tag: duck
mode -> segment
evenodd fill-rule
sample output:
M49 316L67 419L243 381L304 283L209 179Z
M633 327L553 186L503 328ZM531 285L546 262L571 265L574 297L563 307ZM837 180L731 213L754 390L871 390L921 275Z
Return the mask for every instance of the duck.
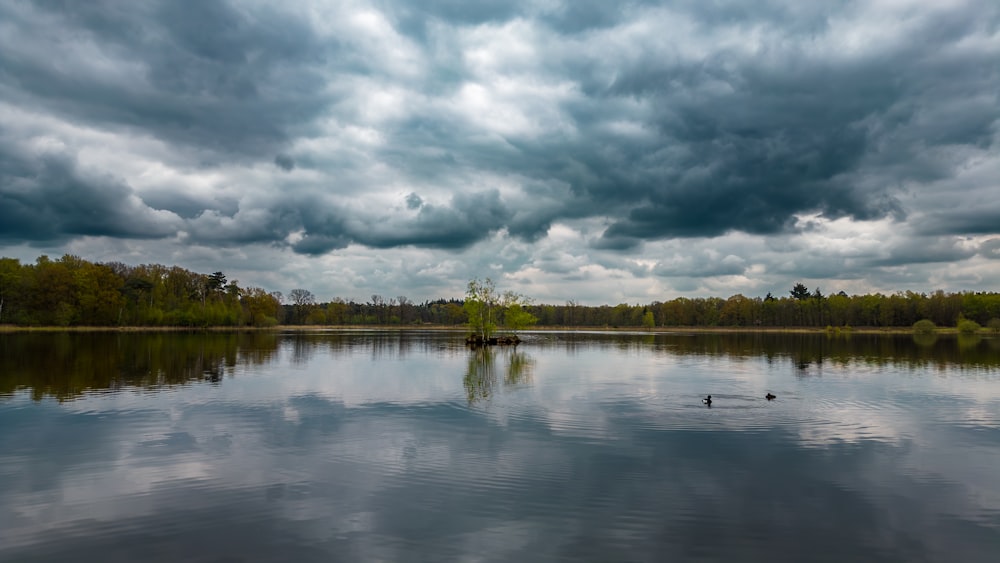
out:
M709 394L705 399L702 399L702 402L707 405L711 406L712 400L711 394L710 396Z
M772 394L773 393L768 392L765 396L766 399L770 401L776 398L776 395Z

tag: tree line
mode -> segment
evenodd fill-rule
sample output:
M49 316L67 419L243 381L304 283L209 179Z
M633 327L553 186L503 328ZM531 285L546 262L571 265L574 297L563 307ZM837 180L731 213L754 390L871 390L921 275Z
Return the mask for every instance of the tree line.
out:
M279 323L284 313L279 296L258 287L240 287L237 281L228 281L224 273L201 274L175 266L170 267L157 264L131 266L119 262L93 263L71 254L56 260L41 255L34 264L22 264L13 258L0 258L0 323L33 326L162 326L198 327L217 326L273 326Z
M339 298L320 303L308 289L294 289L286 296L257 287L241 287L236 280L228 280L223 272L204 274L177 267L154 264L131 266L117 262L93 263L69 254L54 261L43 255L32 265L10 258L0 258L0 324L63 326L179 326L183 327L305 325L470 325L489 330L497 321L490 310L468 302L485 289L477 279L464 299L442 299L417 303L401 295L387 298L376 294L361 302ZM965 319L1000 330L1000 292L943 292L848 295L842 292L828 296L797 283L785 296L683 298L640 304L585 306L571 300L561 304L537 304L508 292L495 292L509 317L502 319L509 324L524 324L521 319L536 319L539 326L646 328L666 326L693 327L908 327L925 318L940 326L955 326ZM485 295L490 298L495 289L489 286Z

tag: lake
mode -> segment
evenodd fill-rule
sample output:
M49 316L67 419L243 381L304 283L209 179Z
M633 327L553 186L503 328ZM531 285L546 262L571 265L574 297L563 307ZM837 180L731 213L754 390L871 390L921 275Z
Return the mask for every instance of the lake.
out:
M1000 556L1000 338L845 334L527 333L518 348L466 349L461 332L360 330L281 333L0 333L0 561L744 561L997 561Z

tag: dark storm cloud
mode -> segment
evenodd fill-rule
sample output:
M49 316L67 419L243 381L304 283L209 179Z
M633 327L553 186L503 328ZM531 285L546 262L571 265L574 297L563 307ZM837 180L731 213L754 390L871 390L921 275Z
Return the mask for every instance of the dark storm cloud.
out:
M791 56L766 64L750 59L699 61L696 66L666 67L644 63L624 72L605 96L634 96L650 100L659 110L653 121L658 133L654 142L628 155L628 163L638 170L634 185L617 183L612 187L631 208L606 233L610 237L653 238L679 236L715 236L733 230L759 234L773 234L789 230L797 213L817 211L830 218L849 217L865 221L902 212L888 185L865 187L865 175L880 176L883 167L903 165L918 158L928 139L908 131L907 117L898 115L897 105L924 95L916 76L932 68L908 68L886 73L897 62L872 60L843 64L824 64ZM938 126L951 130L946 143L979 143L988 124L978 121L963 129L944 119ZM880 147L891 139L899 145L898 162L871 162L883 158ZM722 93L693 96L708 81L722 81L727 87ZM683 146L682 155L671 162L655 156L661 147ZM892 55L902 66L910 56L924 57L941 45L928 47L928 53L897 53ZM925 180L904 169L897 171L896 183L904 179ZM980 60L979 72L993 63ZM970 64L969 75L978 71Z
M53 112L67 119L107 127L136 129L164 140L233 155L265 153L289 139L295 127L312 120L327 102L318 94L324 83L313 67L337 47L331 43L318 44L307 24L270 9L252 14L221 0L147 2L139 4L109 0L92 2L50 1L5 5L0 14L18 27L20 43L6 45L2 56L7 97L23 106Z
M220 197L213 194L187 193L181 190L182 186L172 185L165 189L145 192L141 197L144 204L154 209L169 211L185 219L193 219L210 210L229 216L235 214L239 208L239 201L233 196L224 196Z
M286 172L293 170L295 166L295 161L289 156L284 154L280 154L275 157L274 162L276 166Z
M426 203L420 207L415 220L401 224L386 224L383 229L374 226L354 233L356 240L365 245L384 248L405 245L412 245L442 248L464 248L491 234L506 224L510 217L510 212L503 204L497 191L492 191L456 194L448 206L436 206Z
M241 201L190 192L143 194L146 204L176 213L190 223L179 227L195 242L216 244L271 243L318 255L353 243L378 248L414 246L459 250L502 230L527 242L538 240L557 222L597 218L609 225L593 249L626 251L656 239L714 237L734 232L773 236L797 231L803 213L862 221L889 218L902 222L923 203L901 195L950 184L966 150L995 153L998 59L989 46L974 38L991 37L1000 23L1000 5L920 10L873 24L863 2L653 2L487 2L377 0L369 6L390 26L387 30L335 3L333 14L221 1L108 2L41 1L0 5L0 21L8 22L0 42L0 91L9 106L116 134L151 137L188 159L183 168L220 170L261 165L290 182L257 177ZM96 233L112 236L170 236L160 224L146 225L115 208L131 190L124 181L81 180L75 167L26 153L3 161L4 237L32 241ZM929 216L922 234L991 234L1000 229L1000 209L983 205ZM395 211L335 203L390 191L410 194ZM900 37L884 41L851 39L851 29L880 24ZM75 213L85 199L120 220L96 221ZM319 142L356 129L377 134L370 146L347 137ZM462 95L472 85L486 94L480 105L471 105ZM888 262L920 257L901 249ZM279 197L258 197L267 190L284 191Z
M993 238L986 241L979 247L979 254L987 258L1000 260L1000 238Z
M390 0L375 3L390 16L395 26L400 32L421 40L428 40L428 26L438 22L445 22L457 25L475 25L509 20L517 15L522 4L527 3L510 0L486 0L471 2L460 0L429 0L418 2L403 0Z
M449 22L453 24L480 24L490 22L505 21L517 16L526 2L506 0L483 0L475 2L469 2L461 0L425 0L420 2L398 1L379 2L388 12L402 14L420 21L425 21L431 18Z
M0 240L58 241L73 236L104 236L134 238L154 238L168 236L174 232L178 223L171 214L156 212L141 202L127 184L109 175L81 169L72 156L59 153L28 155L0 143Z
M888 255L880 259L872 261L873 266L896 266L900 265L960 261L974 256L977 252L977 248L970 245L964 245L961 240L954 237L913 237L888 249Z
M327 203L317 195L294 197L286 200L272 199L266 202L255 202L228 215L211 212L204 212L189 222L189 235L193 241L212 244L243 243L266 243L287 244L296 252L309 255L320 255L354 244L375 248L390 248L402 246L417 246L454 250L467 247L501 229L510 219L510 211L504 206L497 190L456 194L446 205L436 205L424 202L414 193L406 197L407 207L413 214L413 218L403 221L380 215L371 217L352 209ZM297 234L293 241L288 238Z
M212 210L203 212L186 223L185 230L191 241L206 244L215 245L267 243L283 244L290 234L305 228L317 228L309 222L321 214L324 220L330 221L333 214L304 202L274 199L267 201L242 202L240 208L228 214Z
M581 1L563 2L555 12L543 16L543 21L561 33L576 33L597 29L612 27L623 19L628 11L636 5L647 4L652 2L603 2L599 0L579 0Z
M658 264L654 270L657 275L670 277L674 276L699 278L706 277L734 275L743 274L746 270L746 264L744 260L732 256L724 258L713 258L702 256L683 260L676 263L666 262Z
M349 219L349 211L342 210L336 214L312 211L322 207L303 205L300 209L306 236L303 240L293 246L296 251L309 254L319 254L334 249L343 247L352 242L375 248L388 248L410 245L434 248L457 249L469 246L501 228L509 218L510 214L501 201L497 191L490 191L466 194L456 194L448 206L439 206L423 203L417 209L415 218L408 221L394 221L383 218L377 218L369 222Z
M516 173L532 180L556 180L570 186L573 197L525 231L535 233L561 218L605 215L613 219L604 240L595 242L596 248L629 250L643 240L674 237L712 237L734 231L770 235L793 231L798 213L819 213L828 218L877 219L888 217L903 220L909 211L898 199L898 186L904 182L926 183L952 175L956 164L933 153L958 146L991 147L995 113L996 58L989 51L952 54L958 43L998 22L998 9L957 11L921 21L912 41L875 47L870 51L843 57L835 36L825 50L814 48L815 34L829 33L837 6L809 7L774 1L752 11L732 1L709 5L680 2L673 7L708 32L716 25L735 33L763 25L766 44L754 54L724 47L701 58L678 57L652 50L631 60L611 60L615 78L609 85L602 79L600 61L586 64L570 55L541 63L552 78L572 81L587 97L561 107L581 132L576 142L554 135L532 138L506 137L507 150L487 152L465 144L471 131L449 127L420 127L421 146L439 146L474 168ZM637 14L642 2L618 8L575 3L545 20L561 33L611 26ZM614 119L639 119L648 135L640 140L609 132L603 125ZM639 102L652 109L634 116L615 109L623 101ZM968 232L996 232L990 216L968 225ZM399 140L411 138L413 129L389 132ZM669 17L658 14L662 24L669 27ZM464 18L455 16L450 22L460 26ZM565 16L565 25L551 23Z
M423 204L423 200L418 194L414 193L410 193L405 197L407 208L412 210L420 208Z
M631 250L639 246L642 242L640 238L629 236L623 236L605 233L605 235L593 240L590 245L596 249L603 250L622 251Z
M334 250L344 248L350 244L351 240L344 236L335 236L310 233L302 239L292 244L292 249L296 252L302 254L316 256L322 255Z
M939 212L931 212L927 218L917 225L919 232L930 235L991 234L1000 233L1000 203L997 194L987 195L990 199L986 201L970 198L969 203L956 210L943 210Z

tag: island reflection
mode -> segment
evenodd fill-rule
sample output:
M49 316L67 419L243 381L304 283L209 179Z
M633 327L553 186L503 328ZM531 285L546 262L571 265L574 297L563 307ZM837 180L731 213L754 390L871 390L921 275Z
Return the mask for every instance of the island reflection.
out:
M467 369L463 382L470 404L490 398L500 387L509 388L530 384L535 362L527 353L512 346L493 347L481 346L470 349ZM499 368L503 370L503 378L499 382L497 376ZM498 368L498 362L503 365Z

